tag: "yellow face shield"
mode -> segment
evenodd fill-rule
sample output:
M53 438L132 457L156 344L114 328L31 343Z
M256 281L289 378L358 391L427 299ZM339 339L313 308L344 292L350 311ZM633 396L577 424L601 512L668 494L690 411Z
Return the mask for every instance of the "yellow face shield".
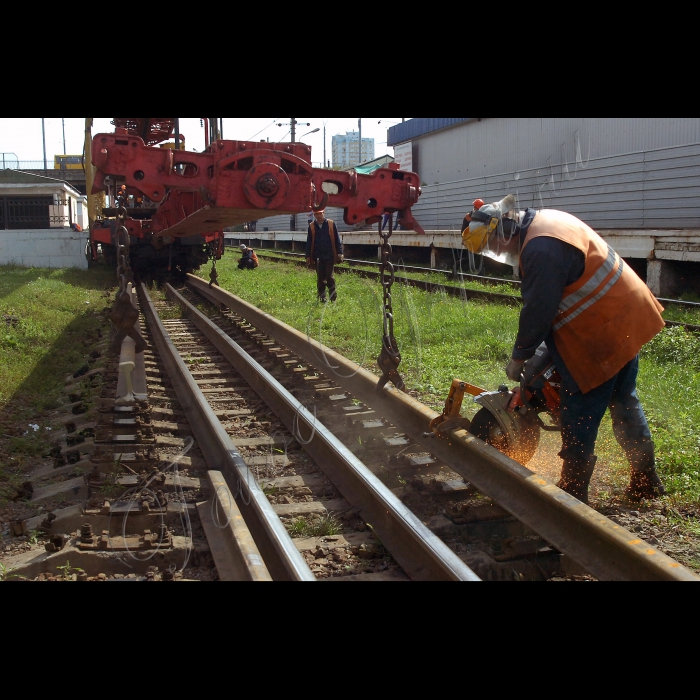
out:
M492 217L488 223L473 221L470 223L468 228L463 231L462 238L464 247L475 254L480 253L486 246L489 236L497 229L498 223L498 218Z

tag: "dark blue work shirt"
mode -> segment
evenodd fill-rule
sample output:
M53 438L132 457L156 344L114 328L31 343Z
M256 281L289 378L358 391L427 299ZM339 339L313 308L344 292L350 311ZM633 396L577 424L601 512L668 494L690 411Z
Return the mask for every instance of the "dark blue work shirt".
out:
M533 356L538 346L544 341L562 378L562 386L569 391L577 391L578 387L568 370L556 347L551 329L552 323L559 310L559 304L564 295L564 289L580 278L585 268L585 256L579 249L561 240L546 235L532 239L521 254L522 279L521 294L523 301L519 322L519 329L512 355L514 359L526 360Z
M327 218L321 226L316 221L316 234L314 244L314 259L329 260L334 260L333 250L329 233L329 224ZM334 222L333 226L335 237L335 243L337 256L343 254L342 244L338 232L337 227ZM312 239L311 228L309 224L306 247L306 256L308 259L311 255L311 243Z

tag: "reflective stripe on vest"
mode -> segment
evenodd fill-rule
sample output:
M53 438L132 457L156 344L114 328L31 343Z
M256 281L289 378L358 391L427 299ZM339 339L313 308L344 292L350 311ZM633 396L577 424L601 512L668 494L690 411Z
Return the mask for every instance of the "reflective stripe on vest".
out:
M664 327L663 309L646 285L600 236L583 222L569 214L553 210L543 210L536 215L523 244L523 249L535 238L545 236L557 239L580 250L585 259L585 267L580 279L566 286L552 325L553 338L562 359L581 392L585 394L614 376Z
M593 293L613 270L618 264L617 271L601 290L573 312L553 325L553 330L558 330L603 297L618 280L622 274L624 264L615 251L606 243L608 247L608 254L606 260L588 281L580 289L564 298L560 304L560 312L564 313Z

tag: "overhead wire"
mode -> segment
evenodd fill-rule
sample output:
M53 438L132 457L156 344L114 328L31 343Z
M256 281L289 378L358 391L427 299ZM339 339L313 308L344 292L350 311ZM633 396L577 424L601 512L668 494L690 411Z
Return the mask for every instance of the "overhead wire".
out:
M272 123L266 126L248 139L247 140L249 141L253 139L261 133L272 126L276 123L276 119L277 118L273 119Z

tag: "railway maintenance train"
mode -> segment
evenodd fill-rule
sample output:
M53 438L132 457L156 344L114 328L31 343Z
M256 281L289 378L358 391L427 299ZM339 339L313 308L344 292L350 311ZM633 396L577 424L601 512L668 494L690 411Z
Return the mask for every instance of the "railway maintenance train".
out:
M209 259L216 260L223 256L224 228L275 215L305 213L328 205L344 208L344 221L349 224L380 222L383 214L397 212L403 228L423 232L410 212L421 193L418 175L400 170L395 163L367 175L312 168L310 147L302 143L278 143L222 140L220 118L201 119L205 127L205 151L198 153L184 150L178 118L113 118L114 133L91 134L93 119L86 119L86 161L94 166L87 168L91 257L96 261L100 245L106 259L115 264L120 246L128 247L130 267L137 276L166 272L185 274L196 270ZM109 206L104 206L105 197L109 197Z

